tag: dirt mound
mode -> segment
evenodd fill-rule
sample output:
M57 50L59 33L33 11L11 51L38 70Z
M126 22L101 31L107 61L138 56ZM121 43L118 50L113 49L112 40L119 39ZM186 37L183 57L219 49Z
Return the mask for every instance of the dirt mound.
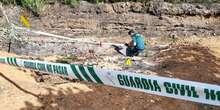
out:
M157 73L164 76L173 77L187 80L203 82L215 84L220 84L220 58L219 58L212 54L211 50L207 47L193 46L185 45L187 46L180 46L174 47L170 50L159 54L157 60L162 60L162 62L160 65L159 69L156 70Z

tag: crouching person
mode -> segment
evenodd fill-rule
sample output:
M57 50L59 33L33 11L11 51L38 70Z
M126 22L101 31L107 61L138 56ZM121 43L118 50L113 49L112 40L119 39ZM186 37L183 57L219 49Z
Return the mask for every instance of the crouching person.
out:
M143 52L145 48L145 44L143 36L140 34L139 34L133 30L130 30L128 33L130 36L132 40L130 42L125 44L127 47L126 52L126 56L130 56L130 57L134 56L138 56L140 52Z

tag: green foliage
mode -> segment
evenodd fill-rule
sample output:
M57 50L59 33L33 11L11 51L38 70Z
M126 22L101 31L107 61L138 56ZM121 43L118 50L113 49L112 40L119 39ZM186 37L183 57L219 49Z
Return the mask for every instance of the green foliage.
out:
M2 2L4 4L16 4L16 0L0 0L0 2Z
M42 12L43 10L44 4L45 4L44 0L0 0L1 3L9 5L8 4L18 5L22 5L21 6L26 8L33 12L35 13L33 14L38 14Z
M80 0L64 0L64 3L70 5L70 6L74 6L78 4L79 4Z
M43 11L44 3L45 5L44 0L21 0L21 4L22 6L27 8L35 13L39 13L38 14Z

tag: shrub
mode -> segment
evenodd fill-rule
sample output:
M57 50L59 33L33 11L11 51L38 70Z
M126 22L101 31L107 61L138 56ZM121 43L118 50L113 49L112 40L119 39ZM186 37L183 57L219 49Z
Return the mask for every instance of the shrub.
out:
M21 4L24 8L25 7L31 11L35 14L40 14L43 10L44 5L44 3L45 5L44 0L21 0Z
M79 4L80 0L64 0L64 3L71 6L75 6L75 5Z
M2 2L4 4L16 4L16 1L18 0L0 0L0 2Z

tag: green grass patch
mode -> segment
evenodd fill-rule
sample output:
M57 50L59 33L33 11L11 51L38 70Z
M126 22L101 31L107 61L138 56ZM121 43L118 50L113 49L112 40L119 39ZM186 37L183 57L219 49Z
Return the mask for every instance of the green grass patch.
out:
M43 10L45 3L45 1L43 0L21 0L21 3L23 7L25 7L35 13L40 14Z
M43 13L44 5L45 5L45 1L48 1L46 0L0 0L0 2L6 5L10 5L10 4L14 5L18 5L26 8L35 14L39 15L42 11Z
M71 6L75 6L75 5L79 4L80 0L64 0L64 3Z
M1 3L6 4L15 4L13 5L17 4L17 0L0 0Z

